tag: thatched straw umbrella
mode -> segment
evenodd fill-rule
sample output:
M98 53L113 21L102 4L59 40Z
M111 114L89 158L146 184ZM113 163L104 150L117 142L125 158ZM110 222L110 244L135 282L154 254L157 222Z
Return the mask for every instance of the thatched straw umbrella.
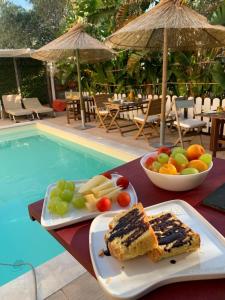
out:
M168 51L187 50L195 50L199 48L210 48L221 47L225 45L225 27L221 26L213 26L209 24L206 18L183 4L184 1L180 0L161 0L159 4L140 16L133 20L107 38L107 45L114 48L118 48L142 50L147 49L151 51L162 50L163 48L163 64L162 87L162 103L161 114L160 137L160 145L165 144L165 111L167 84L167 73Z
M85 129L85 113L84 102L82 96L82 91L80 71L80 63L95 63L111 59L114 54L108 47L96 39L87 34L84 30L84 25L80 24L76 24L67 32L51 42L37 50L32 54L32 57L40 60L53 62L68 57L76 56L78 79L78 83L80 99L81 109L82 128Z

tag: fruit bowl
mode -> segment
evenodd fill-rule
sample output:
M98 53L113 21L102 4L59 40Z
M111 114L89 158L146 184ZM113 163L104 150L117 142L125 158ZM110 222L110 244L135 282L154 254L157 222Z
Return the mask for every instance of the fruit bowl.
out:
M145 155L141 158L140 163L146 174L154 185L165 190L178 192L179 191L185 191L193 189L200 185L206 178L213 166L213 163L210 164L209 168L205 171L196 174L182 175L175 175L163 174L152 171L147 168L146 169L145 163L148 158L152 156L153 157L158 153L156 152L152 152Z

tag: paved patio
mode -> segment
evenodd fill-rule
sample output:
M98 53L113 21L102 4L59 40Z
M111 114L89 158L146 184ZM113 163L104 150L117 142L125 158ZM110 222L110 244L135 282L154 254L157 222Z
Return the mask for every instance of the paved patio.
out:
M159 137L155 135L150 139L148 144L142 136L137 140L134 139L134 136L137 131L134 131L126 133L122 136L117 129L113 130L108 133L102 128L99 128L97 123L95 121L86 124L93 126L85 131L85 132L102 140L108 140L116 143L122 146L127 145L135 151L135 149L142 150L144 154L144 152L150 151L155 149L150 145L159 141ZM69 129L74 129L74 132L82 132L77 128L81 125L81 121L71 121L71 124L67 124L66 116L64 112L62 113L57 113L57 118L44 118L43 121L50 124L54 124L58 126L62 129L71 128ZM177 140L178 136L177 131L172 132L167 129L166 132L166 141L173 143ZM209 148L210 136L203 134L203 145L210 153ZM2 120L0 118L0 127L16 124L8 119ZM200 143L200 140L198 136L194 136L191 143ZM217 157L225 159L225 152L217 152ZM26 120L21 119L20 122L26 122ZM185 143L185 147L188 146L188 143ZM131 128L135 128L135 126ZM141 151L137 151L138 153Z
M55 293L45 299L50 300L83 300L87 299L98 300L107 299L107 298L102 291L97 282L89 273L85 272L80 275L74 280L70 283ZM118 131L119 130L110 131L110 133L106 133L104 129L98 128L95 122L88 123L93 126L92 128L85 130L85 132L102 140L109 140L120 146L128 146L138 153L142 152L144 153L154 149L142 138L136 140L134 139L135 131L127 133L125 133L122 137ZM43 122L56 125L62 129L70 128L76 132L81 132L77 128L81 124L80 121L73 122L69 125L67 124L66 117L65 113L58 113L56 118L45 118ZM171 133L168 129L166 132L166 141L173 142L177 139L178 135L176 131ZM205 148L209 151L209 135L203 135L203 143ZM15 124L11 121L7 119L5 120L0 120L0 127ZM192 138L192 143L200 143L200 138L196 136ZM218 152L217 157L225 159L225 152ZM157 137L152 137L150 143L158 142L159 138ZM21 122L26 121L21 119Z

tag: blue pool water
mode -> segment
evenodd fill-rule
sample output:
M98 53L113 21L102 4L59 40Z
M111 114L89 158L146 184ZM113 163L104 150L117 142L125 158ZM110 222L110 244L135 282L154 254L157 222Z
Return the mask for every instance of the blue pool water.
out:
M32 222L29 218L27 205L39 199L43 198L47 186L61 178L69 180L85 179L102 172L122 164L122 161L84 147L59 139L36 130L30 131L16 132L12 130L12 133L0 136L0 239L1 243L0 250L0 262L9 263L14 263L24 261L29 262L36 266L41 264L63 252L63 248L36 222ZM22 268L16 267L12 268L0 266L0 286L29 270L26 266Z

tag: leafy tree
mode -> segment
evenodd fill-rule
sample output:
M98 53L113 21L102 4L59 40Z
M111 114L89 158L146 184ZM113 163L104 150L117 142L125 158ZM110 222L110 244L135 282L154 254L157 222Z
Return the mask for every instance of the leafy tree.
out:
M32 9L27 10L8 1L0 2L0 48L24 48L28 47L33 48L38 48L42 46L58 36L64 25L65 19L71 3L67 0L29 0L33 5Z
M219 0L215 1L209 0L194 0L196 1L191 0L187 0L188 5L197 11L201 14L207 17L208 18L210 18L215 10L225 1L223 0Z

